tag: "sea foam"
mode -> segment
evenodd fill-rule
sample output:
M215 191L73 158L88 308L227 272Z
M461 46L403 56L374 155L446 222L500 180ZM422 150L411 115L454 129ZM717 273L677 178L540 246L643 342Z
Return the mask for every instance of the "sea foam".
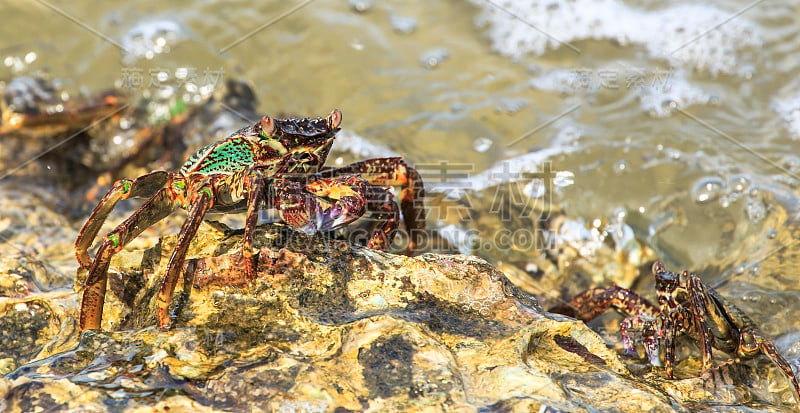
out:
M762 44L762 37L757 27L737 11L728 11L707 5L684 4L653 10L635 8L616 0L491 0L472 0L476 4L482 6L477 22L488 27L488 34L493 48L501 54L517 59L527 54L542 55L549 49L567 48L583 53L573 42L584 40L611 40L623 46L633 44L643 46L652 57L668 61L672 66L692 68L716 75L720 73L747 76L752 69L742 58L747 48L759 48Z

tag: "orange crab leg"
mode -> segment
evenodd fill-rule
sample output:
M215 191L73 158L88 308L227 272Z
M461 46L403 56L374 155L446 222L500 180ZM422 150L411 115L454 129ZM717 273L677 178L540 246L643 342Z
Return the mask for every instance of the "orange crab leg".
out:
M400 219L400 213L391 192L388 187L376 186L369 186L367 190L367 210L379 224L373 231L367 243L368 248L383 250L387 249L392 242L396 233Z
M759 342L759 350L783 370L783 371L789 378L795 390L796 399L800 404L800 385L791 367L785 359L778 352L773 342L761 339Z
M265 186L264 179L260 171L256 170L246 177L245 185L249 190L246 219L244 230L242 250L242 255L245 261L245 274L248 280L254 280L256 277L256 256L257 252L252 249L254 232L257 225L259 208L264 197L264 190Z
M606 288L598 287L590 289L574 297L570 301L563 303L548 310L550 312L568 316L588 322L592 320L610 308L614 309L624 316L628 317L640 315L655 317L659 314L659 308L654 305L647 300L630 290L616 285Z
M159 291L157 313L159 327L163 329L168 329L170 324L170 319L168 311L169 304L176 285L183 268L183 264L191 241L194 237L206 213L213 206L213 192L209 184L199 189L190 209L188 217L182 226L178 236L177 244L169 260L161 286Z
M372 185L383 186L398 186L402 188L400 196L400 207L410 239L407 252L413 253L423 246L426 214L424 207L424 188L422 178L414 168L408 166L401 157L393 158L376 158L358 162L338 168L329 169L324 171L325 176L357 175ZM391 214L391 212L384 211L383 213Z
M692 314L695 321L697 331L700 337L702 350L702 371L708 371L712 366L712 348L714 344L715 337L705 320L705 316L711 316L713 320L726 320L706 290L699 278L693 275L689 275L687 281L687 289L693 309ZM731 337L732 331L726 321L715 323L717 330L720 330L720 337Z
M87 276L82 301L79 323L81 330L100 328L107 282L107 273L111 259L119 251L129 242L150 226L166 217L174 211L178 204L167 187L159 190L134 213L103 238L95 258L90 267ZM98 222L105 218L109 211L102 210L99 214ZM88 230L84 229L87 233L92 232L96 233L99 228L92 227Z
M136 179L122 179L116 182L95 208L80 232L75 245L78 262L82 268L88 268L92 263L88 253L89 248L97 235L105 220L120 200L132 197L152 197L159 189L163 188L170 177L170 173L163 171L157 171L142 176Z
M664 318L663 334L664 338L664 361L665 371L668 378L674 379L675 339L677 338L679 331L688 329L688 326L683 325L683 320L688 320L688 316L687 311L681 308L668 313Z

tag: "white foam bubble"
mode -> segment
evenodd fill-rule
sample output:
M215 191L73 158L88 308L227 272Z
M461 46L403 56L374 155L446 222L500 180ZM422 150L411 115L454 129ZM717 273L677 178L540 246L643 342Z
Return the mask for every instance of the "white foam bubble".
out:
M788 124L787 127L792 136L792 138L796 140L800 139L800 95L796 95L786 98L773 100L772 107Z
M683 71L677 71L670 76L669 80L662 83L652 84L646 85L641 88L639 96L640 106L644 111L655 117L664 117L668 116L677 108L685 108L694 104L707 104L712 100L712 96L701 89L693 85L687 80Z
M583 40L612 40L622 45L634 44L643 46L652 57L669 61L672 66L690 67L716 74L720 73L748 75L752 68L740 61L743 49L759 47L762 43L760 31L746 17L708 5L685 4L654 10L637 9L617 0L496 0L492 2L472 0L483 7L477 23L488 25L488 35L495 50L509 57L519 58L527 54L543 55L548 49L568 48L577 49L571 42Z

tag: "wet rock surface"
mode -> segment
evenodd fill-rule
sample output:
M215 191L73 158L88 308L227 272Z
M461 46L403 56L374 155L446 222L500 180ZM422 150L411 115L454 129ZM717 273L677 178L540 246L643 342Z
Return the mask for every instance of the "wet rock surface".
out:
M643 405L662 411L673 410L675 404L657 390L628 377L627 370L614 351L582 323L543 313L533 297L521 291L485 261L471 256L427 254L413 258L351 247L345 242L319 238L311 239L275 224L260 231L259 279L243 285L237 236L228 237L207 227L192 245L196 265L191 295L177 314L171 332L156 330L153 296L175 237L168 237L150 250L120 254L115 260L103 324L106 332L87 332L79 337L74 327L77 307L57 318L43 314L24 319L7 310L3 313L20 321L6 328L30 328L31 323L47 320L67 326L74 348L59 352L23 346L40 360L19 366L2 379L5 406L11 410L58 409L134 409L156 403L177 408L233 410L365 410L443 408L480 408L581 410L593 405L633 412ZM51 340L60 334L41 330ZM239 286L218 286L220 281ZM130 284L142 286L134 292Z
M695 345L681 342L677 380L665 380L661 370L621 358L616 318L612 314L589 325L542 311L536 299L547 308L591 286L635 285L656 254L619 224L617 233L567 216L561 211L513 211L511 224L500 222L478 198L465 213L487 235L508 224L536 234L533 244L496 245L471 251L497 264L497 268L474 256L427 254L413 258L358 248L325 237L309 238L278 225L262 226L256 237L261 246L257 281L245 282L238 252L240 237L205 226L191 245L190 297L175 294L173 328L166 333L155 329L155 295L176 237L160 235L175 233L185 218L178 212L143 233L112 261L102 332L79 333L76 323L84 271L75 276L73 245L80 223L64 217L82 215L95 204L89 181L65 184L51 178L68 170L45 159L20 166L17 154L0 160L0 190L0 245L7 247L0 264L0 411L364 411L408 410L455 411L666 411L732 409L768 412L792 407L791 393L779 371L757 364L716 363L720 366L701 376ZM230 122L207 106L165 128L165 135L175 134L188 148L208 139ZM762 263L763 285L792 273L793 249L780 250ZM131 176L183 160L176 150L172 160L161 157L144 167L137 160L110 175ZM769 311L794 296L789 292L772 300L752 298L746 312ZM224 100L249 114L253 109L246 87ZM798 238L784 217L775 226L778 240ZM131 212L131 204L119 205L102 234ZM797 354L796 338L790 334L775 340L779 348ZM786 330L762 314L767 333ZM719 268L735 268L740 256L733 253ZM733 273L729 279L743 282L748 273ZM100 165L124 165L112 156ZM242 102L231 102L230 97L244 96ZM44 140L33 149L51 145Z
M4 367L10 371L0 381L3 407L10 411L48 410L133 411L148 408L195 411L358 411L415 410L590 411L594 409L621 411L676 411L707 405L730 387L712 388L701 377L672 381L658 380L659 373L648 373L650 385L631 374L614 349L582 322L542 312L534 297L520 290L486 261L472 256L427 254L412 258L350 246L347 242L317 237L312 239L276 224L260 227L256 237L260 245L257 280L246 284L239 252L240 236L221 233L205 224L191 246L191 295L183 301L177 292L172 330L155 329L155 294L176 238L170 235L149 250L122 252L113 260L102 331L79 334L75 327L78 295L62 290L20 298L0 298L3 332L21 338L23 331L39 330L37 335L5 348L0 360L31 360ZM27 299L25 318L18 314Z

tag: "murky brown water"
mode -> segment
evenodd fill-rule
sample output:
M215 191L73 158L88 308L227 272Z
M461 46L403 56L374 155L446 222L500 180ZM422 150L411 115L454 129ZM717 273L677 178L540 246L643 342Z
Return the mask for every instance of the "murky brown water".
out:
M67 90L98 90L114 85L137 93L154 93L157 84L179 83L176 72L190 73L201 84L218 84L228 78L247 79L255 86L261 111L323 115L336 106L344 112L344 128L403 157L422 168L435 196L449 195L494 213L506 200L471 202L475 193L447 189L477 189L490 199L498 183L519 182L512 203L552 201L586 222L620 216L674 266L702 270L710 283L723 273L727 281L718 288L760 320L795 366L799 366L797 271L770 254L794 239L779 236L796 209L800 142L800 71L797 5L723 0L696 6L647 1L605 2L603 9L592 9L590 2L392 2L316 0L284 18L278 18L301 2L180 2L144 1L126 5L97 4L92 2L42 3L13 0L0 5L0 75L2 79L41 70L63 81ZM574 181L550 187L543 199L522 172L540 172L543 161L549 161L554 171L571 171ZM449 229L456 232L475 229L469 221ZM482 229L477 236L490 242L495 234ZM780 253L791 258L792 244ZM498 224L517 231L512 221Z

